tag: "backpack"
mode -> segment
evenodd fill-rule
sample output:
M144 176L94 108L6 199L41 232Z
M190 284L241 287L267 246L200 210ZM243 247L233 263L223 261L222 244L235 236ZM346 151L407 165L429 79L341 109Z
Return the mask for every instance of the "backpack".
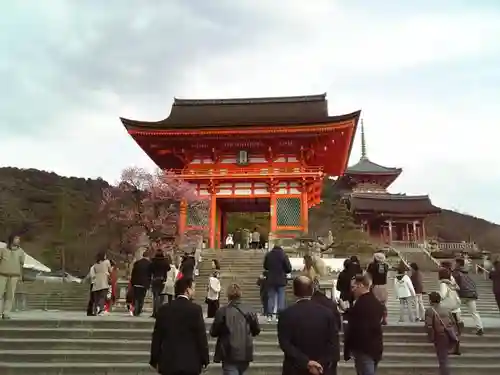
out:
M462 298L469 299L477 299L478 297L477 289L476 284L469 274L460 272L457 282L459 287L458 295Z
M446 285L447 289L446 295L442 296L442 299L441 306L450 310L451 311L455 310L461 307L461 301L458 294L456 290L452 289L449 285Z

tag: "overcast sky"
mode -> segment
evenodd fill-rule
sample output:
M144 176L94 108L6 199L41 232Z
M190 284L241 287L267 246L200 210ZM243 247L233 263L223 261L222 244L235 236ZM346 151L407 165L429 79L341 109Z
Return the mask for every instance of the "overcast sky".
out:
M496 105L500 104L500 0L460 0L313 0L105 0L2 1L0 16L0 126L1 148L0 165L38 168L72 176L101 177L114 182L124 167L135 165L151 167L152 163L125 132L118 116L147 120L160 120L168 115L173 97L196 98L303 95L327 92L331 115L362 109L368 144L368 155L372 161L388 166L401 167L405 170L391 190L395 192L428 193L435 204L500 222L500 123ZM360 152L358 134L350 163L357 162Z

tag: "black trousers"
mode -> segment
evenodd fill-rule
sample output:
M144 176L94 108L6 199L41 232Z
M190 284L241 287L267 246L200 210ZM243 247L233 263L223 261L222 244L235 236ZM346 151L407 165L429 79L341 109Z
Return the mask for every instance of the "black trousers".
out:
M140 286L134 286L134 316L140 316L142 312L144 305L144 300L147 292L147 288Z
M215 316L216 311L219 309L219 300L212 300L208 299L206 300L207 306L207 317L210 318L214 318Z
M88 305L87 303L87 308L86 312L87 316L91 316L95 315L95 301L94 299L95 295L92 291L93 286L91 283L90 287Z

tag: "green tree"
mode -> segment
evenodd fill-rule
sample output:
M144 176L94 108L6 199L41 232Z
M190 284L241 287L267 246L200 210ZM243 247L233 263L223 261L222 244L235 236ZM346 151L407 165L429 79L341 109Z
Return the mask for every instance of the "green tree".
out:
M357 254L372 253L374 249L367 235L361 231L348 207L343 199L338 198L336 199L325 199L318 208L311 212L312 220L309 222L317 226L311 231L318 233L322 236L327 237L330 230L333 237L333 241L328 250L338 255L352 255Z

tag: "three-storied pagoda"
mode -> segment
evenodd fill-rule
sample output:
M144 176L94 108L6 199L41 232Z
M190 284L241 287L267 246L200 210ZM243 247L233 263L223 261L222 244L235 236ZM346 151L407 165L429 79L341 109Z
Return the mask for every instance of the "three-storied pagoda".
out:
M210 248L218 247L225 236L226 212L270 212L270 231L279 236L289 236L308 231L308 209L320 202L322 182L325 175L334 176L342 175L347 165L360 112L331 117L328 113L326 94L309 96L264 98L197 100L175 99L169 117L157 122L146 122L121 118L122 123L136 142L161 169L173 171L186 181L195 185L199 195L210 199L210 211L208 220L200 220L192 215L181 205L179 228L181 234L192 229L207 229Z
M441 213L441 209L433 205L428 195L411 196L404 194L391 194L386 190L399 176L402 172L402 168L386 167L373 162L367 157L365 135L363 121L361 121L361 158L357 163L347 168L343 176L339 178L335 184L348 200L349 206L361 228L374 239L386 243L390 243L394 241L406 241L419 242L425 239L425 220L429 215Z

